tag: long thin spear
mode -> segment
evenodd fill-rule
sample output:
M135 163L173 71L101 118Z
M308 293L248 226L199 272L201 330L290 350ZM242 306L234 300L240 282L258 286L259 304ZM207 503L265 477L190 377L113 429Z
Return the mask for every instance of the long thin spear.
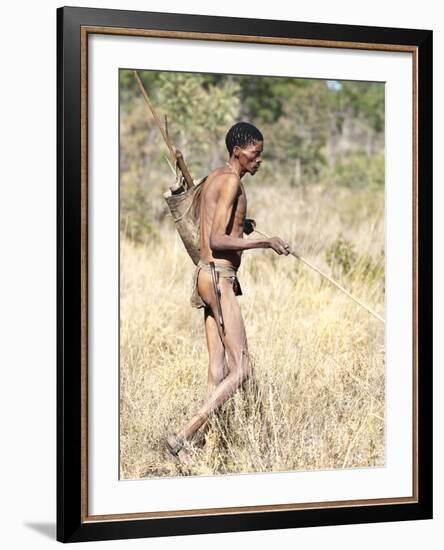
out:
M383 318L370 308L357 299L351 294L347 290L328 275L312 264L307 260L290 249L289 253L304 263L309 267L328 280L332 284L344 293L356 303L359 305L380 321L385 324L385 320ZM271 238L270 236L256 229L253 230L266 238Z
M178 150L174 150L174 148L169 137L168 133L167 120L164 129L152 103L145 89L137 71L135 69L133 72L139 88L146 103L152 115L157 126L160 131L169 151L172 165L175 167L177 164L184 178L186 184L188 188L193 187L194 183L186 165L182 153Z
M169 150L171 160L174 166L176 163L176 155L174 149L170 140L165 130L162 125L159 117L156 112L152 103L143 85L139 76L138 72L134 70L134 75L140 90L151 113L157 126L160 131L165 142Z

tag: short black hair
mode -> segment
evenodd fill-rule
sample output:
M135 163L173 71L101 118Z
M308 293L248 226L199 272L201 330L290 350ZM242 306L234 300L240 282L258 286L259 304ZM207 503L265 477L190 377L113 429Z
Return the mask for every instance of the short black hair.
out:
M230 157L235 146L243 147L258 141L263 141L263 136L259 129L247 122L241 121L232 126L227 132L225 140Z

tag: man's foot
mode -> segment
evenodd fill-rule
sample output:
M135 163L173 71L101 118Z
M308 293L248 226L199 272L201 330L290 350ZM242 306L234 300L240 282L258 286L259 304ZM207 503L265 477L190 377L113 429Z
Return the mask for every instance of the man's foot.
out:
M166 446L170 453L174 455L175 456L177 456L179 452L182 448L184 444L184 440L175 433L174 433L167 437L166 442Z
M184 444L184 440L175 433L174 433L166 438L166 446L169 452L174 456L182 463L186 465L190 464L191 457L190 453L184 447L183 449Z

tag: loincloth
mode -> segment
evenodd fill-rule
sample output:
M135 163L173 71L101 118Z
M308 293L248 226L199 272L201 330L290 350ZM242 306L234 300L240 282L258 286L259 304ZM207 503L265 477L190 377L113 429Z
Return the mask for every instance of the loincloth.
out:
M210 265L205 263L200 259L194 271L192 286L192 292L190 301L192 306L196 308L209 307L202 299L198 292L197 284L198 282L198 276L201 269L211 275L211 270ZM235 296L243 295L237 276L237 270L233 267L228 266L215 263L215 270L219 273L219 277L227 279L231 282Z

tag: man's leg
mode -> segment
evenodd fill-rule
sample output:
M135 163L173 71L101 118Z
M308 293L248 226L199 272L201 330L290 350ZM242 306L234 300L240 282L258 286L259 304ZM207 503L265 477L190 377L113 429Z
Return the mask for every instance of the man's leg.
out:
M209 361L207 387L204 402L208 399L216 387L223 379L225 375L225 350L218 331L217 323L210 308L206 306L204 314L205 331L208 351Z
M222 381L226 374L225 363L225 349L221 340L218 329L217 323L209 306L204 309L204 322L209 360L207 385L205 395L203 399L202 404L209 398L218 384ZM201 435L204 439L204 445L207 445L206 436L210 427L208 422L201 428Z
M204 324L209 360L207 385L205 395L201 404L205 403L219 383L225 378L225 350L213 312L209 304L204 310ZM179 441L175 434L171 434L167 439L170 450L174 448ZM202 435L204 436L209 427L208 424L204 427ZM199 271L198 282L201 273Z
M224 344L227 358L228 374L216 387L197 412L178 435L182 439L190 440L201 426L205 423L211 413L217 409L231 397L234 393L251 374L251 365L249 359L245 329L239 305L235 296L230 282L226 278L220 277L221 304L225 327ZM201 271L199 275L198 290L202 298L211 308L213 320L218 319L217 304L212 282L211 274Z

